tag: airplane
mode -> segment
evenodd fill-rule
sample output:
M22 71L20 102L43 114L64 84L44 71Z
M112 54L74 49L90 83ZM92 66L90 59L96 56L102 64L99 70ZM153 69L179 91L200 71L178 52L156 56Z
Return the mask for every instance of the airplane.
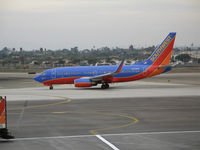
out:
M168 34L168 35L156 50L152 54L149 58L143 61L130 65L124 65L124 60L122 60L119 66L115 65L107 66L86 66L66 67L62 67L50 69L44 71L40 74L34 77L34 80L44 84L45 86L49 86L50 91L53 89L53 85L58 84L73 84L77 87L91 87L100 84L102 89L108 89L110 83L125 82L133 81L151 77L157 75L167 72L171 70L172 66L169 65L171 58L174 43L176 35L175 31Z

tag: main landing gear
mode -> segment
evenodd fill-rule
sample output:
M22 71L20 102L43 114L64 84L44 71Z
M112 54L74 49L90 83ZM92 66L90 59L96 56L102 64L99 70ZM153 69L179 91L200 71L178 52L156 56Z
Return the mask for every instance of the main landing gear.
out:
M53 86L51 84L49 87L50 90L53 90Z
M109 84L107 83L102 83L101 88L104 89L108 89L109 88Z

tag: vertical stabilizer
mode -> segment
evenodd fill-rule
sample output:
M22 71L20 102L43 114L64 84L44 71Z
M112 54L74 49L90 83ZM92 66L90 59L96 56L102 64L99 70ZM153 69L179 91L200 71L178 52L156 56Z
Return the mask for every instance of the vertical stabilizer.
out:
M168 65L170 63L173 47L175 39L176 33L174 32L170 32L172 33L169 33L167 37L165 39L160 45L152 54L147 60L149 64L158 65Z

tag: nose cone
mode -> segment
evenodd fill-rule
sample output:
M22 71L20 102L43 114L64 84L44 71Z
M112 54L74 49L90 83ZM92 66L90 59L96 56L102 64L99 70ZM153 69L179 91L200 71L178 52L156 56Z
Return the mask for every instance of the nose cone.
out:
M34 80L38 82L41 82L41 77L42 76L38 75L34 77Z

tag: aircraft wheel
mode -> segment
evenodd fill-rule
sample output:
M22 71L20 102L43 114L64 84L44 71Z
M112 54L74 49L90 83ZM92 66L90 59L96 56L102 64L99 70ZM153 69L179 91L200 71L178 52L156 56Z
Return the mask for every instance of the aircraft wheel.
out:
M105 84L106 88L109 88L109 84L107 83Z
M102 89L106 89L106 85L104 84L102 84L101 87Z
M53 86L52 85L48 88L51 90L53 90Z

